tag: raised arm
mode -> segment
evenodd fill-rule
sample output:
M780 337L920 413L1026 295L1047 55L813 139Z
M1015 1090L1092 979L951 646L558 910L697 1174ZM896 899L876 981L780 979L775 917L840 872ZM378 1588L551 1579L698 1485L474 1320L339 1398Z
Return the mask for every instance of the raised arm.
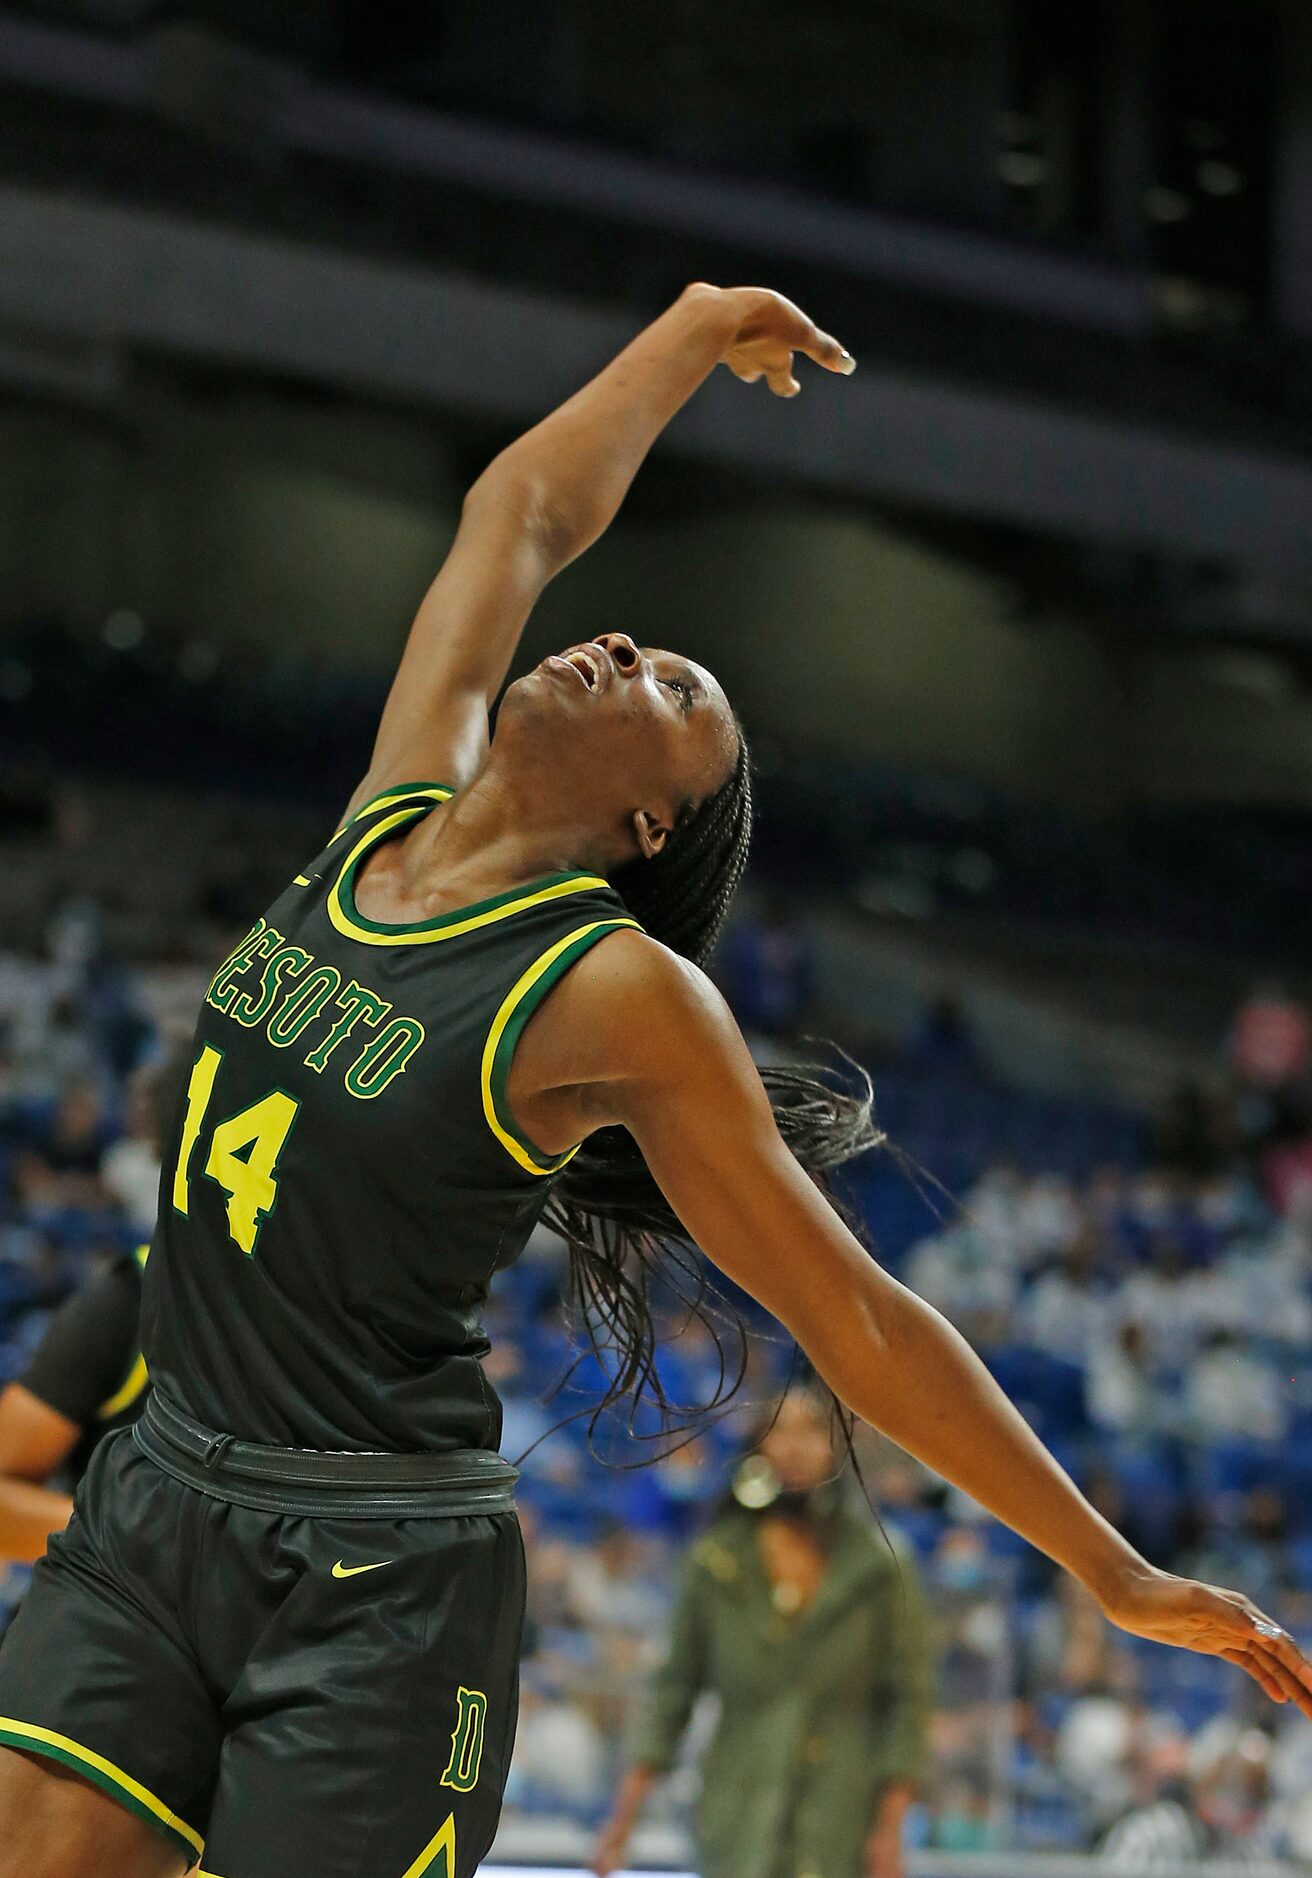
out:
M878 1267L783 1145L754 1064L723 1001L703 974L639 934L615 935L585 957L531 1021L512 1069L509 1097L523 1126L547 1149L608 1122L626 1125L691 1237L715 1263L785 1324L837 1395L858 1414L965 1492L1083 1582L1112 1621L1141 1636L1226 1657L1246 1669L1276 1701L1291 1699L1312 1716L1312 1671L1291 1639L1240 1596L1171 1576L1152 1567L1090 1506L948 1321Z
M800 388L792 370L795 351L834 371L850 373L855 362L790 302L764 288L721 289L696 282L588 385L495 458L467 493L451 552L419 608L381 721L368 773L352 801L352 809L392 782L423 779L465 783L478 771L487 749L489 708L501 687L528 616L545 586L603 533L615 516L642 461L660 433L720 361L748 383L764 378L775 395L790 397Z

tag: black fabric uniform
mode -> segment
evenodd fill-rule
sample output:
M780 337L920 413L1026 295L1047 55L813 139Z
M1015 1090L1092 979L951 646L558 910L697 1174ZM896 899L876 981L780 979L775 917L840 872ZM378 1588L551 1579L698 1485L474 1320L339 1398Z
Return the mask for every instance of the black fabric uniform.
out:
M85 1474L95 1448L106 1436L137 1421L150 1389L139 1336L141 1274L148 1249L142 1246L136 1255L120 1259L58 1307L18 1383L37 1399L76 1425L80 1432L74 1447L48 1483L55 1489L71 1495ZM16 1603L0 1617L0 1640L12 1622Z
M535 1008L588 947L632 920L602 879L560 874L420 925L382 928L359 915L352 885L365 856L451 796L445 785L397 786L365 807L268 911L215 975L200 1012L192 1077L165 1156L160 1216L144 1281L143 1342L155 1392L142 1425L101 1445L66 1533L53 1542L0 1654L0 1742L51 1755L115 1795L218 1878L454 1878L473 1871L492 1839L514 1732L524 1563L514 1513L476 1509L507 1504L498 1403L481 1370L483 1307L492 1273L521 1252L564 1157L546 1157L514 1125L504 1094L515 1043ZM362 1490L388 1466L433 1476L413 1494Z
M139 1325L143 1266L147 1255L144 1246L137 1255L117 1259L107 1270L68 1299L55 1313L19 1382L28 1392L81 1429L80 1437L51 1484L71 1493L86 1472L93 1450L106 1435L135 1422L144 1405L148 1388L146 1365L141 1354Z

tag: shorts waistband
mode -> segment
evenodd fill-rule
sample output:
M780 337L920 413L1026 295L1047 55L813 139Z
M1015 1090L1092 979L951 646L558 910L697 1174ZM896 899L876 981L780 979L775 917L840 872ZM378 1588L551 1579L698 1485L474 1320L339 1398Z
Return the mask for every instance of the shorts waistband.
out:
M468 1449L445 1453L404 1453L306 1450L274 1447L242 1441L196 1422L155 1389L132 1433L137 1447L172 1477L214 1498L275 1513L364 1518L445 1517L513 1512L517 1470L498 1454Z

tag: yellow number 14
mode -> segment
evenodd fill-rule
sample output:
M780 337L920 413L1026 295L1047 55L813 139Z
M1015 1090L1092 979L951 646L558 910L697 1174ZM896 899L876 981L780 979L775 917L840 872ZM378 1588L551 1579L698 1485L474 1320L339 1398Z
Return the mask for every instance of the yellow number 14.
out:
M277 1162L298 1112L298 1103L283 1090L275 1090L214 1127L204 1170L226 1193L229 1234L244 1253L253 1254L261 1223L272 1211L277 1199ZM222 1059L222 1052L206 1044L195 1062L188 1085L187 1106L173 1183L174 1209L185 1216L189 1209L189 1170Z

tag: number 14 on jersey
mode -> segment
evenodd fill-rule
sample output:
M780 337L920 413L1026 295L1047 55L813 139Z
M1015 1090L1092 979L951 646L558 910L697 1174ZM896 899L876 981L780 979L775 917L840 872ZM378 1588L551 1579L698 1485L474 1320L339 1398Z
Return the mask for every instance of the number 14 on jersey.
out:
M277 1204L277 1162L299 1111L297 1102L283 1090L275 1090L213 1127L203 1171L227 1193L227 1214L230 1236L244 1253L253 1255L261 1224ZM224 1053L205 1044L192 1070L187 1091L187 1104L172 1193L174 1209L185 1216L189 1210L189 1174Z

